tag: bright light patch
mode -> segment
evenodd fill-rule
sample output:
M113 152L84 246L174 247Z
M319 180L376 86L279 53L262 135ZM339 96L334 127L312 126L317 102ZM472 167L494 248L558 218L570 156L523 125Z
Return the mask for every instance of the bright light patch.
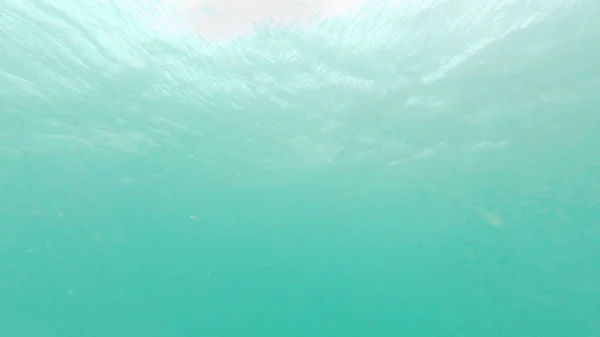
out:
M267 23L285 26L306 25L313 21L329 17L339 16L360 9L368 0L263 0L250 1L245 0L185 0L184 15L189 21L191 29L208 39L250 34L254 29L256 23Z

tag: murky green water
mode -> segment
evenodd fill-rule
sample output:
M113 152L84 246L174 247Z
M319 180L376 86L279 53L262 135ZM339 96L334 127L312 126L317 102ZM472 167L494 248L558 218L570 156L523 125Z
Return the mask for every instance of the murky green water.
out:
M246 29L254 14L227 20L238 25L217 38L205 24L191 23L180 2L0 0L0 337L334 336L595 337L600 333L600 89L598 4L588 0L502 1L491 4L453 0L395 2L295 27L268 28L259 25L253 33Z

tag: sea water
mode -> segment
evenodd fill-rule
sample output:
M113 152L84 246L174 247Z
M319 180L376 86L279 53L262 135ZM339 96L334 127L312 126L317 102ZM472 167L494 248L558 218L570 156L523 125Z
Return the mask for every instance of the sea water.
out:
M0 0L0 337L261 337L326 336L597 337L600 332L600 6L593 0L504 0L306 1L294 4L289 1L46 0Z

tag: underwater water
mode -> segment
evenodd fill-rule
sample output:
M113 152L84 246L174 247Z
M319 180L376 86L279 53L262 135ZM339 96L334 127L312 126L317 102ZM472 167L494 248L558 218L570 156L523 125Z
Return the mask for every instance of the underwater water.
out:
M600 335L600 73L600 2L589 0L505 0L305 1L294 7L290 1L116 0L0 0L0 337L20 337L327 336L596 337Z

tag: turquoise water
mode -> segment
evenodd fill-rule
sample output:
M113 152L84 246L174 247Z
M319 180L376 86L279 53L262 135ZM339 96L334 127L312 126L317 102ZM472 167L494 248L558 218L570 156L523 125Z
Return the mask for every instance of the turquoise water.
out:
M600 89L598 5L592 0L469 1L449 0L376 3L350 12L322 15L312 21L296 17L274 26L262 25L254 12L225 21L235 28L210 28L189 17L190 6L176 1L118 1L0 0L0 317L0 337L326 336L597 337L600 333ZM252 30L242 22L258 21Z

